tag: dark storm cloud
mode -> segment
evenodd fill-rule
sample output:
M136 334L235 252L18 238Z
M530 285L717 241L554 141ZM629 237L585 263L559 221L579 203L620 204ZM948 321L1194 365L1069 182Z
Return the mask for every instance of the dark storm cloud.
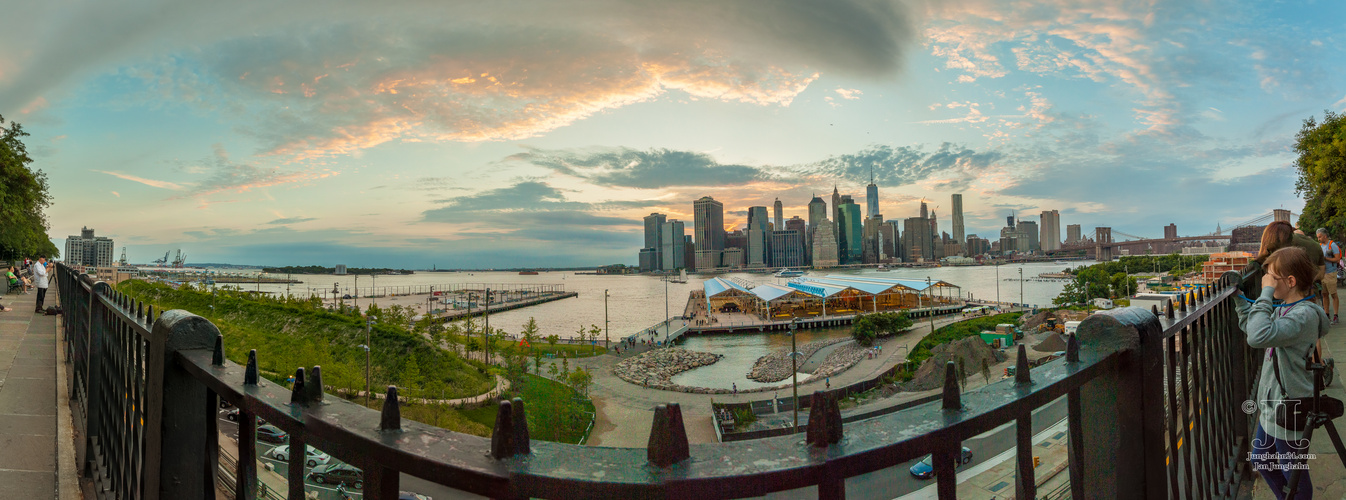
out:
M534 149L508 158L551 169L560 173L584 179L595 185L643 188L649 189L678 186L719 186L743 184L763 179L764 173L756 167L719 163L707 154L697 152L656 149L643 151L626 148L613 148L587 151L567 150L550 151Z

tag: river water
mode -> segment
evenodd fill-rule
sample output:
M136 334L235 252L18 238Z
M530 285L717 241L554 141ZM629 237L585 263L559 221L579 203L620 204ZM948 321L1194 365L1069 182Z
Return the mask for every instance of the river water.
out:
M545 272L527 276L509 272L420 272L415 274L380 276L372 282L368 275L359 277L359 286L363 290L370 286L441 285L474 283L497 284L561 284L567 292L577 292L579 296L489 315L492 326L516 335L531 316L537 320L543 335L556 334L571 338L579 327L604 326L604 290L608 291L607 312L611 339L623 337L657 324L667 317L681 315L691 291L700 289L705 278L690 274L687 284L668 283L657 277L634 275L578 275L571 272ZM830 274L942 280L959 286L964 297L971 295L974 299L1049 305L1065 286L1062 281L1004 281L1010 278L1017 279L1021 268L1025 277L1036 277L1039 273L1058 272L1067 267L1092 264L1086 261L1062 264L1048 262L997 266L971 266L910 269L898 268L883 273L873 269L817 272L809 271L809 276ZM347 291L355 287L355 276L313 275L291 275L303 284L241 284L242 288L283 293L287 291L296 295L322 294L331 290L334 284ZM751 282L784 284L789 280L761 274L733 273L719 276L727 278L739 277ZM229 272L249 274L247 270L230 269Z

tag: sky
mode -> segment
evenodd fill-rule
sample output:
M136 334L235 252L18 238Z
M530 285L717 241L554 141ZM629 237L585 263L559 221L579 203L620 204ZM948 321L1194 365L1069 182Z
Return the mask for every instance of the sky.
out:
M729 230L745 224L747 207L783 201L785 217L802 216L813 193L829 199L833 185L862 205L872 170L886 219L913 217L924 197L948 231L951 193L963 194L967 233L995 238L1010 213L1035 221L1042 210L1060 210L1061 223L1152 237L1174 222L1182 235L1208 234L1283 208L1299 213L1304 203L1294 191L1293 140L1304 120L1346 107L1346 2L1175 1L803 0L665 1L612 0L455 2L442 0L226 2L52 0L9 5L0 40L0 115L24 125L33 166L49 175L51 235L58 245L85 225L115 240L132 262L146 262L181 248L190 262L464 268L637 264L644 215L655 212L691 222L693 200L708 195L724 203Z

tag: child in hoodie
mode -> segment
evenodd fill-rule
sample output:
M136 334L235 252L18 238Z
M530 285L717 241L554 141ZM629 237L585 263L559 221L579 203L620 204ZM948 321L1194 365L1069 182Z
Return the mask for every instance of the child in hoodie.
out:
M1308 443L1299 431L1293 431L1276 425L1276 414L1284 399L1309 397L1313 395L1313 373L1307 370L1305 359L1316 347L1318 339L1327 333L1329 319L1321 306L1309 299L1318 270L1303 248L1287 247L1276 251L1269 256L1260 296L1250 303L1241 303L1237 308L1241 328L1246 332L1248 346L1255 348L1265 348L1265 354L1255 396L1260 414L1250 462L1266 481L1278 500L1284 500L1291 471L1295 468L1303 468L1296 499L1312 498L1313 487L1308 472L1306 460L1299 458L1274 459L1265 455L1277 453L1299 455L1308 453ZM1279 382L1273 366L1273 355L1279 368ZM1281 300L1283 304L1273 305L1273 299Z

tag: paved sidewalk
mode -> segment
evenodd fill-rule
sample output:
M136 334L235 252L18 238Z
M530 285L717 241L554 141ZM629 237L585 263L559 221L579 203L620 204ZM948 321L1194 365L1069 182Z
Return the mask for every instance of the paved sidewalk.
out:
M57 497L57 456L56 317L34 314L35 294L9 294L0 299L0 303L13 310L0 313L0 451L0 490L6 498L49 499ZM53 290L48 292L48 301L54 304L56 295Z

